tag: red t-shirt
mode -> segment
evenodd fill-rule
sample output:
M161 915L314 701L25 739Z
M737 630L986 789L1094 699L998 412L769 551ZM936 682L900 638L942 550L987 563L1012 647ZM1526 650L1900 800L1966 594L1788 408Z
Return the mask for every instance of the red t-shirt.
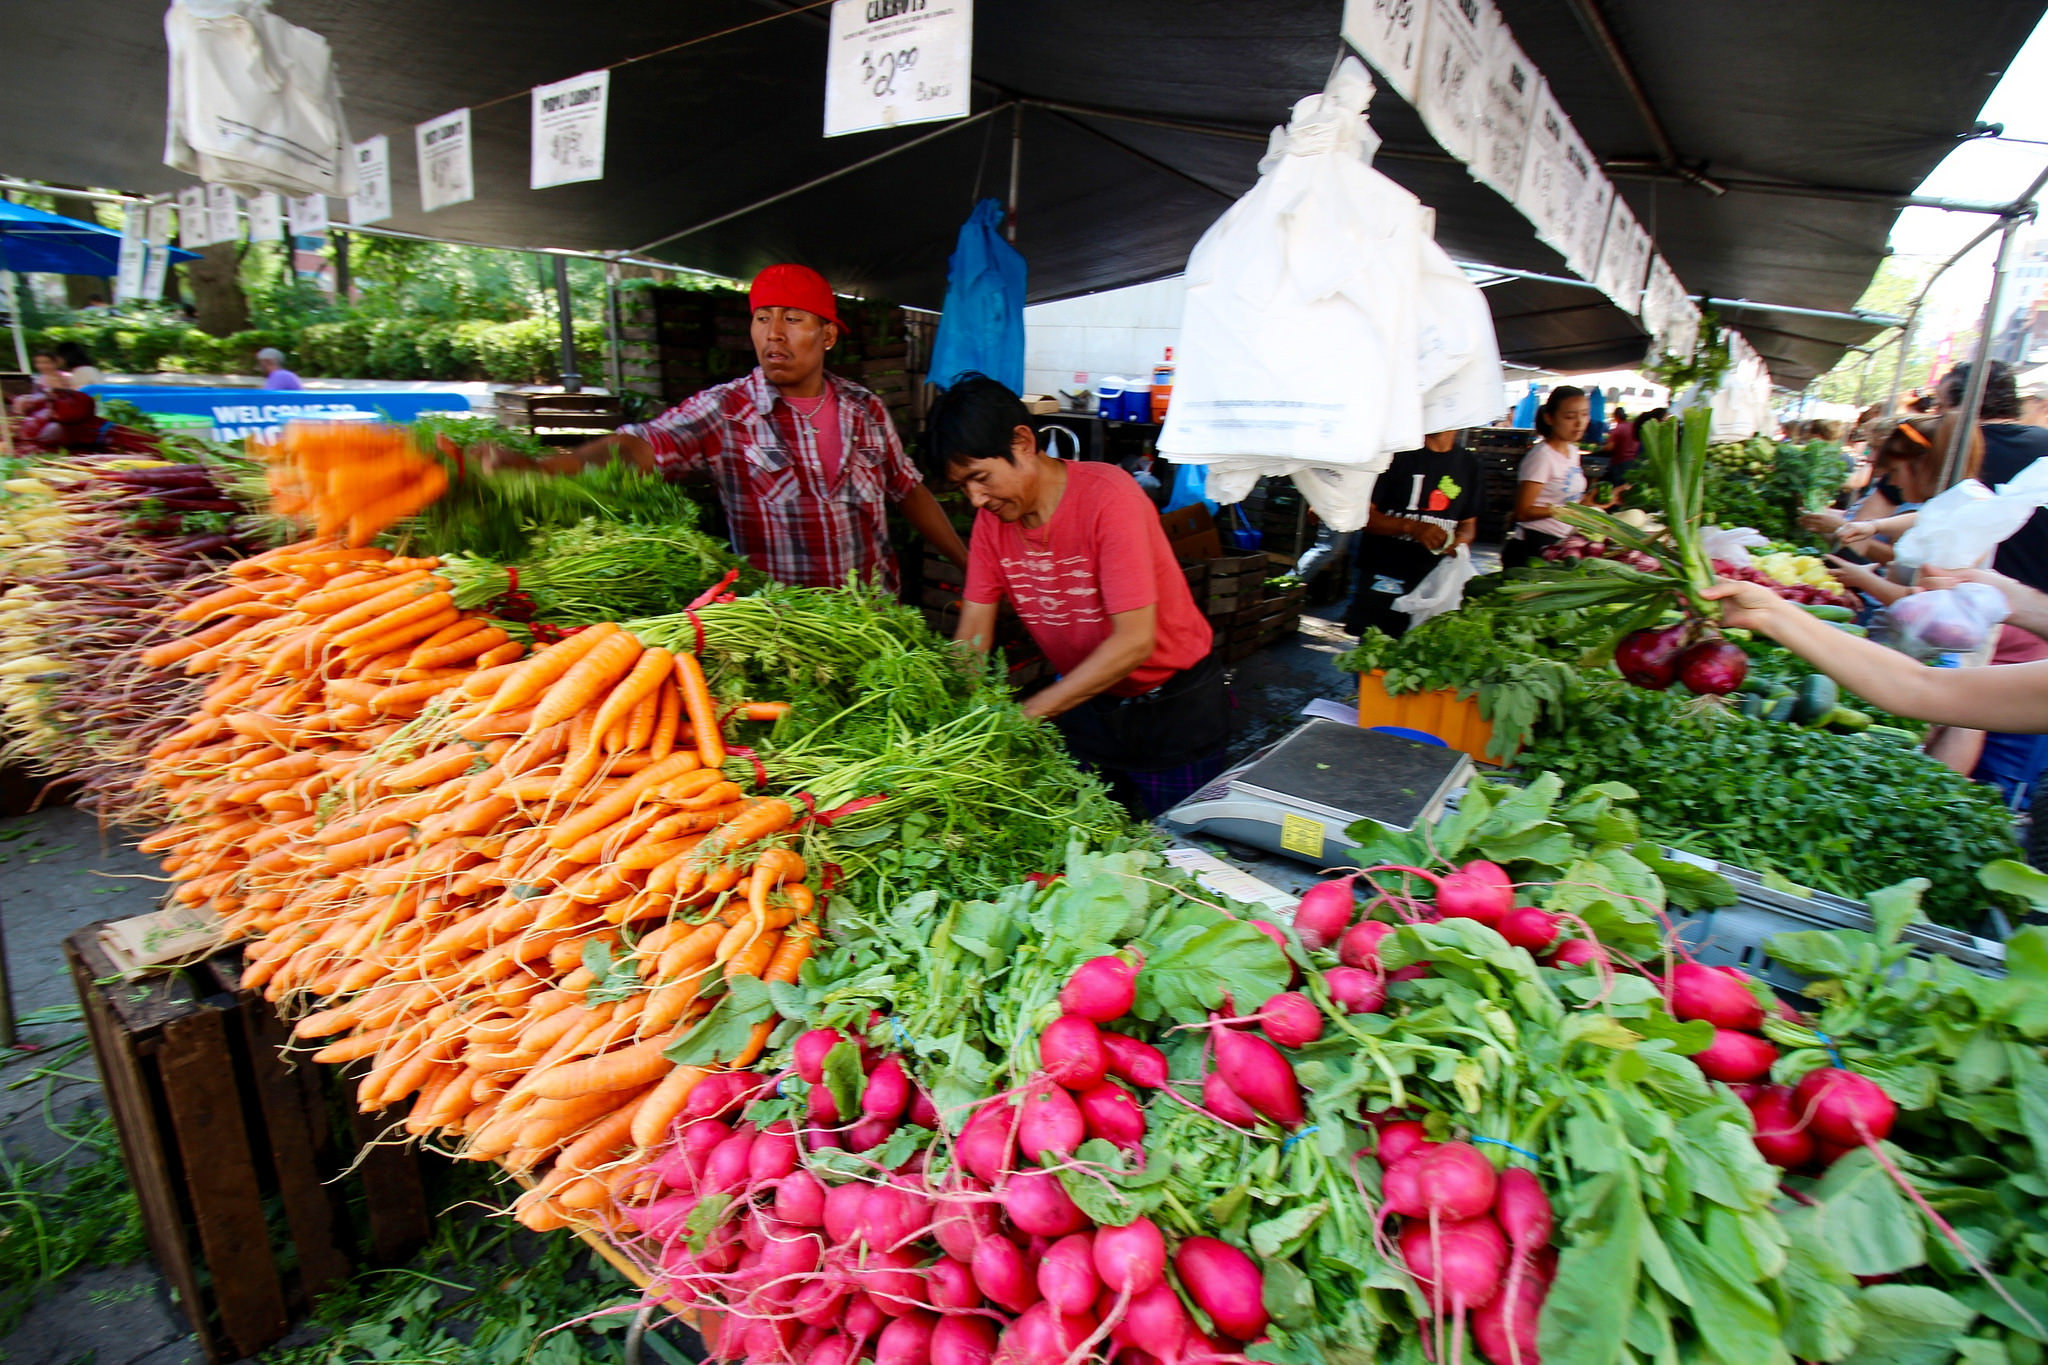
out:
M1156 636L1153 652L1141 666L1107 692L1120 697L1146 693L1176 673L1203 660L1213 643L1211 628L1196 607L1152 504L1129 473L1106 463L1068 463L1068 483L1050 520L1034 531L981 511L974 522L964 597L967 601L992 606L1008 596L1033 639L1060 675L1070 673L1112 634L1111 615L1155 606Z

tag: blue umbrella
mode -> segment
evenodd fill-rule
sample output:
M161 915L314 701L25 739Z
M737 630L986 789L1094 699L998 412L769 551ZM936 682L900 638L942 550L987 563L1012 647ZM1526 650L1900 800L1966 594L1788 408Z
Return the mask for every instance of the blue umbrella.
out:
M1530 380L1527 391L1514 410L1514 424L1517 429L1533 429L1538 405L1537 383Z
M117 275L121 233L110 229L0 199L0 268L17 274L38 272L107 277ZM27 365L18 306L10 295L9 305L18 364ZM169 247L172 261L194 259L198 253Z
M1606 404L1604 389L1595 384L1589 391L1589 401L1590 419L1586 435L1586 440L1598 442L1603 439L1606 433L1607 425L1605 414Z

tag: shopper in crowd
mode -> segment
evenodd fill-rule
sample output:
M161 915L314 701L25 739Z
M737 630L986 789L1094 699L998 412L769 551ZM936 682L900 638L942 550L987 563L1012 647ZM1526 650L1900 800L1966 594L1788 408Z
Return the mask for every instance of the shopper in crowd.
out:
M267 390L302 390L304 386L298 375L286 368L284 352L274 347L264 347L256 353L257 365L265 377L262 387Z
M1826 512L1801 516L1801 525L1816 530L1835 522L1831 532L1842 546L1866 560L1887 564L1893 557L1892 544L1910 528L1920 505L1940 490L1948 447L1954 430L1953 418L1918 415L1881 422L1872 440L1873 489L1852 517ZM1965 476L1976 468L1984 450L1981 437L1973 436L1966 457Z
M1460 430L1428 433L1421 449L1396 454L1375 483L1367 522L1356 546L1356 588L1343 622L1345 630L1358 635L1368 626L1398 638L1407 632L1412 618L1392 604L1416 588L1448 552L1474 541L1483 497L1483 473L1477 456L1459 443Z
M42 392L65 386L62 361L54 349L40 349L33 352L31 359L33 371L32 382L34 389Z
M1128 474L1110 463L1058 462L1043 453L1020 399L994 379L974 374L957 380L934 404L929 421L934 474L964 492L977 511L957 639L982 652L991 649L1000 604L1007 599L1059 678L1022 702L1026 715L1053 721L1077 760L1103 776L1126 806L1152 817L1182 801L1221 770L1228 737L1228 714L1220 661L1211 653L1212 632L1195 603L1152 505Z
M1518 568L1541 556L1541 552L1567 535L1570 529L1554 515L1558 505L1587 501L1591 490L1582 466L1579 444L1590 419L1590 401L1582 388L1567 385L1555 387L1535 414L1536 429L1540 439L1523 459L1518 474L1519 488L1512 527L1502 553L1503 568Z
M63 368L66 387L81 389L87 386L105 382L102 373L94 364L88 352L76 342L67 341L58 343L55 349Z
M749 376L704 390L653 418L537 463L558 473L621 456L674 479L708 475L718 490L734 549L770 577L798 586L838 586L855 576L895 593L899 576L888 534L887 507L898 503L914 528L947 558L965 568L968 551L905 453L886 409L873 392L825 370L823 361L842 331L834 295L823 276L801 265L781 264L763 269L750 286L752 340L759 363ZM535 463L494 449L486 461L499 467Z

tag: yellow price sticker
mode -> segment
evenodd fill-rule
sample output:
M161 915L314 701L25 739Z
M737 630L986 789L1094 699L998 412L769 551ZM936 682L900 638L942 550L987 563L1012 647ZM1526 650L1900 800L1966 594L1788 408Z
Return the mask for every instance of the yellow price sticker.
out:
M1323 857L1325 842L1325 827L1320 821L1300 815L1288 814L1283 816L1281 831L1281 845L1283 849L1313 858Z

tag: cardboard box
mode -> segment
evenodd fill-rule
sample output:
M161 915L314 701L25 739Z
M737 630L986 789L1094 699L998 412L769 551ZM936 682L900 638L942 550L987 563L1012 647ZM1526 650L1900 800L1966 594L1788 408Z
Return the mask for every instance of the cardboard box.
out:
M1222 545L1212 517L1205 505L1196 503L1188 507L1161 516L1161 526L1177 558L1184 561L1205 561L1222 555Z

